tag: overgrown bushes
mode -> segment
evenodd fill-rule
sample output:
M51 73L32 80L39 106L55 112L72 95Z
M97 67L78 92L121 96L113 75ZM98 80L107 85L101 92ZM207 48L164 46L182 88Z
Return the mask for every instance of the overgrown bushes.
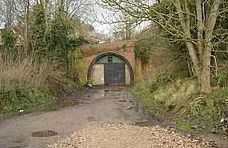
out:
M227 78L226 71L223 71L223 73L218 73L214 83L214 87L212 93L206 94L208 95L198 93L197 80L193 77L186 77L185 73L180 72L180 67L177 69L168 69L164 72L160 73L153 73L143 81L137 83L132 87L133 91L138 97L141 104L151 112L151 114L159 118L165 119L175 123L179 129L183 131L206 132L213 132L223 133L220 127L220 121L224 112L228 111L228 107L226 102L228 101L228 95Z
M2 60L0 59L1 62L0 67L0 114L16 112L20 110L29 110L32 108L37 107L41 105L47 105L53 102L53 96L45 86L45 80L53 71L52 66L48 63L39 63L34 62L32 58L26 58L22 60L10 60L12 59Z
M222 117L223 112L228 110L228 106L226 105L226 101L228 101L228 88L222 88L215 90L211 93L206 95L202 95L198 94L197 87L197 81L193 78L187 78L181 77L171 74L168 72L160 75L151 77L149 81L141 82L136 84L133 88L134 91L139 98L139 101L153 114L158 117L167 119L173 122L175 122L182 131L201 131L208 132L221 131L218 127L220 123L219 123Z
M51 108L54 106L58 105L58 101L57 97L66 93L71 93L74 89L79 88L79 84L71 79L67 78L66 74L56 70L52 67L56 67L50 61L42 62L44 63L37 62L30 56L21 60L16 60L16 61L8 59L8 61L1 60L0 69L0 118L3 116L17 113L22 112L27 112Z
M8 114L20 112L25 112L34 111L38 109L42 110L41 108L49 107L49 106L53 105L54 102L57 101L54 97L49 91L42 88L33 86L34 87L24 88L15 88L14 90L3 92L0 93L1 94L0 107L0 117L4 114Z
M221 66L218 71L217 75L213 75L212 84L217 87L228 87L228 67L226 66Z
M136 58L137 58L141 60L143 64L147 64L149 62L151 54L152 54L152 51L156 50L152 48L156 48L154 46L154 42L152 40L148 39L144 39L139 41L138 41L134 50L134 51Z
M81 37L73 39L69 35L69 30L60 24L54 24L64 27L60 30L56 30L59 32L54 32L56 36L51 39L46 36L44 30L38 30L34 28L32 36L32 40L31 44L32 50L27 51L23 50L23 43L16 43L17 33L12 29L7 29L3 30L1 35L2 45L0 48L0 117L6 114L12 114L20 112L27 112L33 110L39 110L43 108L48 108L57 103L57 99L54 99L54 97L73 91L75 88L79 88L80 82L79 78L74 81L74 76L79 74L80 67L76 61L78 57L73 58L71 63L69 63L71 56L69 51L75 51L78 46L82 45L85 40ZM34 22L39 24L38 27L46 24L40 24L39 19ZM50 41L55 44L49 44ZM76 68L76 71L71 69ZM48 45L54 45L51 47ZM68 34L63 33L64 31Z
M212 75L213 92L206 95L198 93L198 82L192 75L192 69L188 59L188 54L184 49L186 48L181 41L175 42L170 42L171 38L158 29L154 28L142 37L137 44L135 51L135 55L139 59L146 65L144 67L147 71L148 67L152 72L144 72L144 80L136 83L133 87L134 92L139 98L139 102L150 111L153 115L170 120L176 123L181 130L186 131L192 130L203 131L214 131L214 129L218 129L219 122L224 111L228 111L228 106L224 103L228 101L228 81L227 58L227 53L225 52L218 53L215 51L217 60L212 60L211 67L212 71L211 75ZM156 62L161 60L159 59L167 59L161 62Z
M221 131L219 127L219 121L221 120L223 112L228 110L228 106L224 103L228 100L228 80L228 71L224 63L222 67L220 62L219 64L217 75L214 74L212 82L215 88L212 93L206 95L202 95L198 93L197 81L194 77L188 77L190 76L186 58L178 51L181 49L173 49L172 44L170 45L166 43L167 46L171 46L170 49L172 50L163 50L170 53L161 52L165 45L160 46L156 42L152 44L149 42L153 42L153 37L152 40L140 41L135 51L137 58L141 59L147 65L157 61L164 56L167 60L159 63L159 65L153 66L151 70L154 71L149 75L145 74L144 80L137 83L132 87L133 91L139 98L139 102L145 107L154 115L161 118L167 119L177 124L180 130L185 131L201 131L208 132Z
M5 28L0 29L0 116L10 113L26 112L38 108L49 107L56 104L57 99L52 99L58 97L66 93L69 93L80 86L84 81L83 71L84 71L81 57L74 53L79 53L79 47L88 41L82 36L86 33L80 31L87 25L83 22L80 17L74 15L65 8L63 3L53 3L48 1L44 2L38 1L37 2L33 2L26 6L26 11L20 12L17 18L15 16L10 24L3 24ZM53 7L53 11L49 9Z

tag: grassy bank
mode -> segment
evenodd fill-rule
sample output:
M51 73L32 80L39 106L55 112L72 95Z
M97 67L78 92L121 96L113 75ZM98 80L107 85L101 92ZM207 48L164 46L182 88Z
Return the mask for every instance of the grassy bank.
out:
M37 88L33 87L35 88L24 89L20 89L20 88L12 90L7 92L1 93L1 98L0 115L0 119L3 118L10 116L15 115L22 113L26 113L36 111L41 111L46 109L56 104L56 99L55 99L53 94L52 94L47 90L42 89L44 88Z
M228 109L226 103L228 99L228 88L219 88L215 89L212 93L206 95L202 95L197 93L197 83L196 79L192 78L186 78L173 74L167 73L156 75L143 82L138 83L132 88L135 93L139 98L140 103L149 110L150 110L152 114L160 118L167 119L177 124L181 131L206 132L214 132L216 131L221 132L219 127L219 123L222 117L223 112Z
M53 68L56 67L50 63L52 62L37 63L33 61L33 60L29 58L22 59L24 60L13 62L15 61L5 61L1 63L0 68L0 119L2 119L15 115L38 111L51 110L59 108L59 107L67 105L72 103L65 100L60 100L59 97L63 95L71 92L77 88L79 88L78 84L71 79L67 77L67 75L60 71Z

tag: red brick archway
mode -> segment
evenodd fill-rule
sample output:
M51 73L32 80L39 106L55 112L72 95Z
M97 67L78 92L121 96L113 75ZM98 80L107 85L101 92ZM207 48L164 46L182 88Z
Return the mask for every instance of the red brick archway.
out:
M99 44L93 44L91 45L89 44L82 47L80 49L82 55L85 68L84 75L83 75L87 82L90 82L92 68L94 64L97 60L103 56L108 55L115 55L121 59L126 63L125 66L125 71L128 67L129 70L127 79L128 85L130 81L132 83L135 78L135 66L136 62L134 52L135 45L135 41L125 40L121 40L123 41L118 41L110 42ZM96 66L100 67L99 66L95 64L94 68L96 69L97 68Z

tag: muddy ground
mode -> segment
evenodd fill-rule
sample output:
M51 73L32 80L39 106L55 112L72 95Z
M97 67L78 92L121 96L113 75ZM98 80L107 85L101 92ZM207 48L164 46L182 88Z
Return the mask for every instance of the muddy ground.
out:
M136 111L135 106L135 98L127 89L123 88L111 88L107 89L101 89L85 90L82 92L77 92L69 97L80 104L71 107L67 107L60 110L42 113L37 113L29 114L17 117L0 122L0 148L35 148L46 147L46 145L54 142L63 137L68 136L76 130L81 128L91 122L97 122L95 121L104 122L108 121L111 122L119 122L132 123L144 121L145 117L141 114ZM58 133L57 135L52 137L32 137L32 132L42 131L46 130L50 130Z
M123 87L110 87L104 88L93 89L76 92L67 98L73 100L79 104L74 106L64 108L60 110L41 113L34 113L16 117L6 120L0 122L0 148L38 148L47 147L48 144L52 144L58 141L67 137L76 131L80 130L86 127L92 123L111 123L138 124L144 123L148 121L148 116L143 113L141 109L138 108L137 102L135 97L127 88ZM156 121L155 124L160 123Z

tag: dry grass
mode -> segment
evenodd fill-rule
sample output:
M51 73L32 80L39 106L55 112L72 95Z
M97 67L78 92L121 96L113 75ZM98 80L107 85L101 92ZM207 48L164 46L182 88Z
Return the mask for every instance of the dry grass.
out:
M16 115L22 112L30 112L38 110L48 109L50 107L55 105L55 101L52 94L49 90L48 86L46 82L47 77L53 73L52 65L48 62L39 63L35 61L32 55L22 59L17 58L13 60L10 58L6 58L0 55L0 114L0 119L4 119L4 118L12 115Z
M34 62L34 58L30 57L25 58L21 60L12 60L8 58L8 59L3 60L1 55L0 58L0 91L7 92L13 90L17 88L28 88L32 86L39 86L43 85L45 80L53 71L52 66L50 66L49 62L41 63Z

